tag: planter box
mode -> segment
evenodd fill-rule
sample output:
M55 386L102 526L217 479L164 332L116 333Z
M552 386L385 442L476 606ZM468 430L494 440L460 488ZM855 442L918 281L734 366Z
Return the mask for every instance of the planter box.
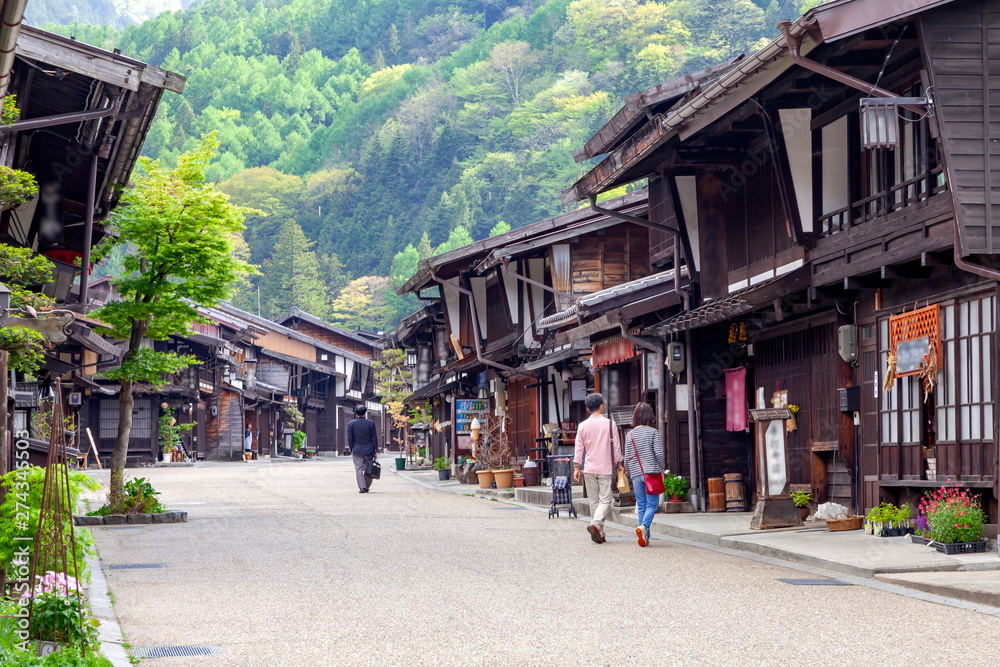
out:
M986 552L987 541L983 540L978 542L945 544L938 542L934 542L933 545L936 550L947 555L982 553Z
M930 541L928 538L914 534L911 534L910 537L912 542L916 544L925 545Z

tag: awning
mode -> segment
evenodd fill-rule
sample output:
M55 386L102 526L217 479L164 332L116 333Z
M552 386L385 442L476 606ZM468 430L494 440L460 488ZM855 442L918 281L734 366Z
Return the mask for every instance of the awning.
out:
M461 387L462 383L459 379L446 380L443 376L435 379L424 385L405 398L403 402L408 403L426 401L436 396L451 392Z
M694 309L679 314L647 330L651 334L662 336L711 325L755 310L763 306L771 304L777 299L805 288L809 285L809 267L801 267L789 273L740 290Z
M124 354L124 350L86 326L76 321L70 328L70 339L88 349L99 354L111 356L117 359L121 359Z
M634 343L619 336L616 336L593 345L592 361L592 365L595 369L601 367L624 362L637 356L638 352L635 347Z
M566 360L579 354L580 350L570 344L559 350L552 351L537 359L528 363L523 364L519 370L531 371L541 369L561 361Z
M73 376L73 382L83 388L88 389L109 395L113 395L118 393L118 385L112 386L101 385L85 375L75 374Z

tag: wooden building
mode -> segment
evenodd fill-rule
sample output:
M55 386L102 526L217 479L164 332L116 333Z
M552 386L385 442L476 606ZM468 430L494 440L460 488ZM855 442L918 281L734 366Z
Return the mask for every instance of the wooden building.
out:
M694 451L693 488L703 501L705 479L729 472L757 473L752 437L736 413L787 402L799 406L798 430L788 435L787 481L812 489L819 500L833 499L863 510L883 500L912 500L931 487L960 483L982 494L995 524L997 513L996 325L999 236L991 212L996 193L993 125L1000 121L1000 111L989 102L1000 85L995 53L988 47L1000 3L994 0L836 0L780 25L780 37L759 51L720 68L694 85L669 84L637 96L577 154L581 160L604 155L562 198L568 203L647 178L650 210L662 211L663 233L677 238L678 263L691 273L682 309L643 332L687 347L688 374L670 378L694 398L687 423L678 411L678 427L667 428L670 451ZM663 98L664 90L684 90L680 98Z
M612 408L630 406L641 400L661 401L662 357L658 339L638 337L638 330L679 303L674 285L686 283L686 277L674 277L672 245L654 265L653 239L659 225L647 219L647 192L643 190L604 202L600 210L582 209L523 227L420 262L418 272L400 290L416 293L433 302L402 322L392 341L408 351L414 371L414 392L408 400L414 405L431 402L434 422L452 424L452 428L430 436L432 454L456 457L471 453L468 425L472 418L498 413L509 417L514 452L516 459L544 458L551 443L541 441L546 432L558 427L560 444L571 445L576 425L587 417L582 398L597 387L607 395ZM658 363L646 363L655 355Z
M0 165L30 172L39 184L39 195L17 208L0 213L0 243L31 250L48 258L56 266L52 280L37 289L55 300L57 311L42 314L41 320L50 320L49 343L38 382L0 380L13 398L11 423L0 427L30 427L32 413L40 407L39 386L60 388L77 435L73 447L90 448L84 434L88 425L100 430L99 422L89 411L89 397L110 396L94 375L119 363L123 350L93 331L97 323L86 316L93 303L106 297L106 286L92 290L89 272L91 250L105 232L98 224L117 207L123 186L127 184L164 92L181 93L185 78L117 53L113 53L32 27L12 23L0 26L0 34L18 33L15 50L0 59L0 93L15 94L20 117L0 130ZM142 451L151 442L148 420L154 417L147 398L137 401L137 437ZM14 324L11 319L25 315L0 311L0 327ZM32 441L38 455L34 462L44 462L47 443Z

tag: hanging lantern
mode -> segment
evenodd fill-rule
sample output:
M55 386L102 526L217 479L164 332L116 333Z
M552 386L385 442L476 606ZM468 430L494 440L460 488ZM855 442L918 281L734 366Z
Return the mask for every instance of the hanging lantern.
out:
M860 110L861 118L862 146L867 149L887 148L893 151L898 145L898 105L896 99L890 98L867 98L861 100Z

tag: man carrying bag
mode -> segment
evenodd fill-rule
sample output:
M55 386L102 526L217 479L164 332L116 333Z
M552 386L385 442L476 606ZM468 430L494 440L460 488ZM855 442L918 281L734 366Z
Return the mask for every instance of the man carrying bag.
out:
M581 477L581 466L586 489L587 497L590 503L592 521L587 529L595 543L602 543L606 541L604 525L611 510L613 499L612 479L616 470L623 470L621 449L619 445L617 431L610 419L604 416L604 400L600 393L588 395L584 403L591 416L581 423L576 434L574 462L574 481L579 482Z
M360 494L369 492L372 480L380 477L380 466L375 458L378 452L378 437L375 422L365 417L367 411L365 405L357 405L354 410L356 418L349 423L347 429L348 446L351 452Z

